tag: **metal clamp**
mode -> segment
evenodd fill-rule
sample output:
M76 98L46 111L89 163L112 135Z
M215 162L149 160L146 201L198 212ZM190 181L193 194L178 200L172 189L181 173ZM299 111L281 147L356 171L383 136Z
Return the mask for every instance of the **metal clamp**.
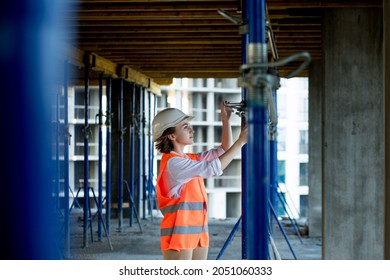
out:
M263 74L255 75L251 72L246 71L243 75L243 80L240 80L239 83L242 86L247 88L250 87L260 87L260 86L264 87L266 99L269 107L270 116L270 120L272 124L277 124L277 114L275 101L273 97L272 93L274 89L278 89L280 86L280 81L279 77L273 74Z
M69 145L71 145L71 140L70 140L72 136L70 132L69 131L69 125L61 124L60 124L59 129L59 135L63 137L68 139Z
M87 139L89 139L90 136L92 136L92 132L91 127L90 125L84 125L83 129L82 130L84 134L84 138Z
M237 111L234 113L236 114L240 117L245 117L246 103L246 101L240 101L242 102L232 103L228 102L227 104L225 101L224 106L227 107L231 108Z
M105 116L102 111L99 111L99 113L95 115L95 124L99 124L101 127L103 124L103 117Z
M112 125L111 124L111 121L114 117L114 113L112 113L108 111L107 111L105 115L106 119L105 125L108 126Z
M311 60L311 55L307 52L301 52L292 55L288 57L275 62L267 63L259 63L245 64L240 67L241 71L244 72L251 69L262 68L270 68L283 66L291 62L296 60L303 59L303 61L299 67L291 72L287 75L286 74L286 78L291 78L295 76L301 72L301 71L307 67Z

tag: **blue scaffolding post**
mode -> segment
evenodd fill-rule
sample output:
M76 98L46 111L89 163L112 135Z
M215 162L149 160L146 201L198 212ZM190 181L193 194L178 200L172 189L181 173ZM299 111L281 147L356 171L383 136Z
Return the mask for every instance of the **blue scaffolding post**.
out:
M147 193L147 178L146 157L146 149L145 144L146 140L145 133L146 122L145 115L145 88L141 86L141 100L140 104L141 112L141 132L140 130L141 136L141 158L142 164L141 162L142 186L142 199L143 219L146 219L146 215Z
M278 118L277 113L277 90L280 86L279 82L279 78L276 73L271 73L275 70L269 68L268 71L271 72L270 74L274 74L272 87L267 95L271 114L270 113L269 134L270 156L270 208L278 210L279 202L277 194L278 178L278 153L277 130L277 122ZM279 59L279 57L276 45L274 36L269 22L267 22L266 30L267 29L268 40L272 55L274 61ZM270 216L270 234L272 235L273 232L272 221L272 216ZM275 214L277 215L277 211Z
M147 191L148 213L151 217L152 221L153 219L151 197L152 197L151 180L151 132L150 134L151 125L150 127L151 121L151 95L150 91L146 90L147 98L148 102L147 106L144 106L148 108L147 115L147 123L145 118L146 126L145 124L146 129L145 132L147 133L145 137L147 141L147 160L146 164L148 168L147 169Z
M103 199L103 132L102 134L103 126L103 101L102 103L103 95L103 73L99 73L99 112L97 116L98 117L99 131L99 142L98 147L99 145L98 156L99 161L98 176L98 203L97 207L99 212L102 213ZM102 239L102 224L103 222L100 214L98 221L98 240L101 241Z
M269 135L270 157L270 202L273 208L277 211L279 202L278 203L278 198L276 193L278 182L278 168L277 145L277 122L271 120L269 126ZM272 92L273 97L271 102L273 102L275 107L275 111L277 110L276 107L277 102L276 99L276 89L273 89ZM273 233L273 228L270 226L270 233ZM271 216L270 219L272 221ZM277 118L274 119L277 120Z
M248 151L246 175L247 179L246 194L246 204L247 210L245 220L246 225L247 259L254 260L264 260L269 259L268 237L269 231L268 227L269 215L268 199L269 179L268 173L269 165L269 151L267 135L268 123L268 106L264 91L264 85L258 82L266 73L266 69L261 67L256 67L249 69L248 73L243 73L248 91L247 117L248 133L247 153ZM265 31L265 0L248 0L248 31L247 62L249 65L257 63L267 63L267 49Z
M123 173L123 164L124 138L125 129L123 126L123 83L124 83L123 79L119 79L120 92L119 105L119 112L118 121L119 133L118 154L119 164L118 171L118 231L122 231L123 221L123 188L124 184Z
M247 176L243 175L245 176L241 176L242 180L241 184L242 186L242 194L241 198L242 202L241 206L242 208L242 215L239 220L242 225L241 229L242 237L241 243L242 247L242 258L243 260L247 259L247 233L248 229L247 220L247 199ZM246 20L248 11L247 10L247 1L241 1L242 5L242 17L244 20L240 32L242 40L242 64L246 65L247 61L247 52L248 36ZM242 174L246 174L247 170L246 168L247 158L247 147L246 145L242 148L241 155L242 161L241 166L242 170ZM247 103L248 96L248 92L246 88L242 86L242 100ZM246 125L246 118L245 113L241 119L241 126Z
M103 73L99 73L99 115L98 113L99 120L99 156L98 185L98 199L97 199L93 188L91 188L94 200L97 205L98 211L97 209L98 219L98 240L101 241L102 239L102 227L104 230L111 249L113 249L110 238L110 235L107 229L107 227L104 221L102 212L103 204L103 137L102 133L103 125L103 101L102 103L103 95Z
M68 95L69 69L69 65L68 61L65 61L64 66L64 124L63 128L64 146L64 224L65 234L64 232L65 239L64 246L65 244L64 250L64 254L65 258L70 258L70 231L69 218L70 214L69 205L69 190L70 186L69 181L69 147L70 137L69 130L68 107Z
M90 57L88 53L84 57L84 98L85 102L84 115L84 188L83 186L84 194L83 216L84 218L83 243L84 247L88 247L88 222L90 222L90 215L89 210L90 212L89 199L89 189L88 185L89 181L89 134L90 130L89 123L89 103L90 99L89 86L89 77ZM92 226L91 229L91 239L92 237Z
M270 201L269 203L272 215L277 223L288 245L292 254L293 254L295 260L297 257L288 238L287 234L284 229L282 225L278 219L278 218L277 214L272 205Z
M155 198L155 188L153 182L153 166L154 160L152 135L151 131L152 129L151 125L152 121L152 110L153 108L153 115L154 113L154 105L152 109L152 92L148 90L148 123L147 128L148 134L148 194L149 208L149 212L151 216L151 220L153 221L153 210Z
M137 165L136 182L136 188L135 192L137 195L135 200L136 208L137 209L141 209L140 202L141 204L141 179L142 181L141 174L141 169L142 161L141 163L142 135L142 121L141 117L142 103L141 105L142 100L141 96L142 96L141 86L137 86L137 91L138 95L137 104L138 106L136 112L137 112L136 117L137 129L136 131L137 139L136 160Z
M112 79L110 76L106 81L106 95L107 101L106 124L106 218L107 234L110 235L110 229L111 207L111 132L112 114L111 107L112 101L111 103L112 89Z
M276 182L274 192L277 196L278 201L287 215L301 243L302 244L303 244L303 240L300 233L298 224L292 213L291 209L288 204L286 200L281 194L279 191L280 189L278 182Z
M134 165L135 159L134 154L135 150L136 124L137 126L136 119L136 84L132 82L132 96L130 124L130 132L129 130L130 136L129 142L130 148L129 146L130 154L129 176L129 180L130 196L134 198L135 168L135 163ZM133 214L134 201L130 201L129 210L129 226L131 227L133 222L133 218L134 212Z
M53 140L55 140L55 170L52 179L54 191L53 196L54 194L54 200L55 204L54 207L56 212L61 212L60 201L60 176L61 172L60 161L60 138L62 139L61 129L62 129L61 125L60 116L60 101L62 93L63 88L58 86L56 97L56 101L55 110L56 112L55 119L52 120L52 124L56 124L52 128L54 132ZM66 71L66 68L63 69ZM66 74L63 76L66 77ZM65 87L65 81L64 84Z

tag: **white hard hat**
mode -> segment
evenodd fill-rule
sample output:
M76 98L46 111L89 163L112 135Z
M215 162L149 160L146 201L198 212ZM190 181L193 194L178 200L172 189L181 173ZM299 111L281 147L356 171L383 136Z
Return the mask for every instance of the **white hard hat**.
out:
M154 141L161 137L164 131L168 128L175 127L181 122L186 119L192 119L193 117L187 115L180 110L175 108L166 108L158 113L154 118L152 124L152 133Z

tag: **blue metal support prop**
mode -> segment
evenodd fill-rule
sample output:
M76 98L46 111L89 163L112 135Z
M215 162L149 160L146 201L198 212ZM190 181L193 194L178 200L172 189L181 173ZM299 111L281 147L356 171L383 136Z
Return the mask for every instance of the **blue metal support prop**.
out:
M129 204L133 211L135 215L137 222L139 226L140 232L143 233L143 232L139 218L138 212L135 206L134 200L132 195L131 194L130 188L128 183L125 179L124 182L124 183L128 192L129 200Z
M88 182L89 184L89 129L90 131L89 122L89 103L90 99L89 92L89 66L90 68L89 54L86 54L84 58L84 98L85 102L84 113L84 170L84 188L83 186L84 194L84 203L83 207L84 215L83 214L84 220L83 243L84 247L88 247L88 222L91 222L90 218L89 193ZM92 237L92 226L91 228L91 239Z
M98 200L96 197L93 187L89 187L92 191L93 197L98 209L97 211L98 217L98 240L101 241L102 239L102 227L104 230L111 249L113 251L112 243L111 245L110 235L107 229L107 227L104 221L102 213L103 203L103 137L102 133L103 125L103 84L103 73L100 73L99 78L99 115L98 113L99 121L99 156L98 185Z
M298 224L295 218L289 213L292 213L290 208L289 207L287 202L280 192L279 193L280 188L277 182L274 190L272 191L277 194L277 198L287 215L296 233L301 243L303 244L303 241L300 233Z
M148 112L147 117L148 115L147 127L146 131L147 131L148 154L148 159L147 163L148 167L148 174L147 178L148 178L147 184L147 188L148 206L149 214L153 222L153 211L152 206L153 208L152 201L153 192L152 185L152 167L151 158L152 148L151 133L151 92L147 91L148 100L148 104L147 109L148 107Z
M69 180L69 143L70 137L69 130L68 107L68 88L69 76L68 78L69 72L69 63L65 60L64 67L64 127L63 131L64 143L64 209L65 241L64 254L65 258L69 258L70 254L70 223L69 215L70 217L69 200L69 191L70 187Z
M224 244L224 245L221 249L216 259L217 260L219 260L221 258L227 247L230 243L234 237L234 236L240 225L242 221L242 216L240 216L240 217L236 223L233 229L229 235L227 239Z
M247 177L242 175L242 197L241 195L242 203L242 216L243 218L239 217L242 224L241 232L242 230L242 241L241 239L242 247L242 258L243 260L247 259L247 234L248 228L247 221L246 216L247 218L247 185L248 187L247 181ZM247 54L248 34L246 30L240 30L242 41L242 64L246 65L247 61ZM242 174L246 174L247 172L246 166L247 162L247 146L245 145L242 149L241 153L242 163L241 165L242 169ZM247 9L247 1L241 1L242 5L242 17L246 22L248 12ZM242 86L242 100L247 103L248 96L248 92L246 88ZM246 118L245 113L241 119L241 126L246 125ZM240 28L245 28L248 26L244 23Z
M142 130L142 121L141 116L142 104L142 91L140 86L137 86L138 99L138 103L136 118L137 128L136 132L137 138L136 162L137 164L136 185L136 189L135 193L137 194L135 202L136 206L137 209L141 209L141 179L142 181L141 172L141 162L142 136L141 138Z
M135 158L134 154L135 150L136 124L136 89L136 84L132 82L132 95L131 112L130 129L129 134L130 132L129 146L130 144L130 150L129 183L129 190L131 197L134 198L134 187L135 182L134 177L135 179L135 166L134 161L135 163ZM131 228L133 221L133 207L135 207L134 202L134 199L130 201L129 212L129 225Z
M53 119L52 122L55 122L55 128L53 126L53 128L55 132L54 136L55 140L55 170L52 179L54 190L54 194L53 192L55 203L54 205L55 209L56 213L57 212L61 211L60 202L60 173L61 168L60 165L60 139L62 136L61 132L60 109L60 101L62 93L62 88L58 88L57 90L56 99L56 107L55 105L56 112L55 121ZM64 71L66 71L66 67L64 67ZM64 77L66 77L66 74L64 74ZM64 84L65 86L65 81Z
M118 153L119 164L118 171L118 231L122 231L123 221L123 188L124 184L123 173L123 163L124 137L125 129L123 126L123 83L124 83L123 79L119 79L120 87L119 110L118 122L119 122L118 126L120 135L119 134Z
M103 199L103 163L103 136L102 132L103 126L103 104L102 100L103 94L103 73L99 73L99 112L97 116L98 118L99 128L99 132L98 157L99 161L98 174L98 203L97 207L99 212L102 213ZM102 239L102 224L103 222L99 216L98 223L98 240L101 241Z
M111 207L111 126L112 116L111 107L112 101L111 103L112 91L112 79L110 76L106 81L106 95L107 101L106 124L106 218L107 234L110 235L110 229Z
M277 183L277 148L276 133L277 116L276 112L276 93L275 89L279 87L279 78L273 73L271 68L276 68L297 59L304 59L303 63L295 70L288 74L285 78L290 78L302 71L310 61L310 55L306 52L299 53L277 62L268 63L268 55L266 39L266 31L265 0L250 0L242 2L242 20L230 15L222 9L217 10L221 15L236 24L240 24L240 34L242 34L242 44L245 48L243 60L241 85L248 90L242 93L243 100L238 107L242 110L243 105L248 113L240 115L245 118L248 128L248 144L242 149L242 171L244 175L242 181L242 259L266 259L270 258L268 240L272 240L272 236L269 236L271 216L269 215L272 205L269 201L270 188ZM272 52L274 59L278 59L277 50L271 29L267 27L267 34L269 38ZM267 129L270 135L270 144L267 138ZM268 130L268 122L272 123Z
M146 219L146 214L147 194L147 180L146 159L146 149L145 144L146 140L145 133L145 124L146 126L145 119L145 88L141 86L141 102L140 106L141 110L141 142L141 158L142 186L142 203L143 215L143 219Z
M152 135L151 130L152 132L151 122L152 124L152 95L153 95L151 91L148 91L148 124L147 128L148 142L148 195L149 209L149 213L151 217L152 222L153 220L153 211L155 199L155 188L153 182L153 176L154 178L153 171L154 155L153 150L154 152L153 146ZM155 113L154 110L155 106L153 106L153 114Z
M248 77L248 104L247 109L248 141L247 148L248 154L246 178L247 176L247 185L246 200L247 214L245 218L247 227L247 259L254 260L265 260L269 258L268 234L269 232L268 226L269 214L268 199L269 181L269 150L267 137L268 113L268 107L264 91L264 85L258 83L256 80L266 73L266 68L258 68L249 69ZM248 29L247 64L267 63L267 49L265 31L265 0L248 0Z
M270 201L269 203L271 211L272 214L275 219L276 223L277 222L282 233L295 259L297 259L297 257L293 249L285 231L283 227L278 219L278 217Z
M277 145L277 123L270 122L269 127L269 135L270 157L270 202L274 209L278 209L278 198L274 190L277 185L278 179L278 168ZM277 110L276 89L273 89L272 92L273 98L272 102L274 102L276 112ZM273 231L272 225L269 230L271 234Z
M55 103L55 95L53 90L60 83L59 79L62 75L63 65L60 57L64 57L61 35L66 31L63 23L64 15L63 11L69 9L69 5L63 1L48 1L38 0L33 2L24 0L1 4L0 43L1 47L0 64L2 70L0 80L2 94L0 116L2 121L1 154L3 161L1 172L1 203L0 208L1 214L2 238L3 242L0 249L0 260L45 260L58 259L62 257L56 242L58 226L58 218L53 214L54 202L52 198L52 173L55 169L52 152L52 110ZM10 264L2 262L2 267Z

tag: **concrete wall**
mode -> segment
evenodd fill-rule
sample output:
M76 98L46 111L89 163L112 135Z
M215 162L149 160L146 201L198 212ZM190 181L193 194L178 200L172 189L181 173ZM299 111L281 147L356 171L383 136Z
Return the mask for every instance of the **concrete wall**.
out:
M325 9L323 36L324 58L323 146L323 178L324 182L323 227L323 259L384 259L384 147L383 66L382 50L383 12L380 8L366 9Z

